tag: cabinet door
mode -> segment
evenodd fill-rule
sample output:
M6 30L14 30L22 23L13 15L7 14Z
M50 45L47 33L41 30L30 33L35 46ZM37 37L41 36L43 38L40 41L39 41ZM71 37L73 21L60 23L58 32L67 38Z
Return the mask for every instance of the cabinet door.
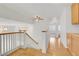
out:
M72 24L79 24L79 4L77 3L73 3L71 9L72 22Z
M72 42L72 51L75 55L79 55L79 37L73 36L72 39L73 37Z

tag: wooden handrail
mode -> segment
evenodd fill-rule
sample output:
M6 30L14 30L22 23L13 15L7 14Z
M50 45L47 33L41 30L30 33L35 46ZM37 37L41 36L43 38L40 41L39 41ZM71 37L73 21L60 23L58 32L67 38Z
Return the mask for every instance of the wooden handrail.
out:
M29 38L37 44L39 43L37 42L27 33L25 33Z
M25 33L23 32L3 32L1 33L0 34L1 35L12 34L21 33Z

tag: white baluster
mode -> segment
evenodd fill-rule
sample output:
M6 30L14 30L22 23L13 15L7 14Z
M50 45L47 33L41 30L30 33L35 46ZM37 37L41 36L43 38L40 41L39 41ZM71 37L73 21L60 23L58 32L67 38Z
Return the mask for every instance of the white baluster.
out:
M15 40L14 37L14 33L13 35L13 50L15 47L15 45L14 40Z
M13 49L13 33L12 36L12 43L11 41L12 45L12 51Z
M6 52L8 52L8 35L6 35Z
M11 34L9 34L10 40L10 51L11 49Z
M3 53L3 35L1 35L1 56Z
M1 54L5 53L4 52L3 43L3 35L1 35L2 40L1 49Z
M10 51L10 34L8 34L8 51Z
M1 54L1 34L0 36L0 56Z
M12 33L10 37L11 39L11 51L12 49Z
M4 47L5 54L6 52L6 35L4 35L4 39L5 47L4 45L5 49Z

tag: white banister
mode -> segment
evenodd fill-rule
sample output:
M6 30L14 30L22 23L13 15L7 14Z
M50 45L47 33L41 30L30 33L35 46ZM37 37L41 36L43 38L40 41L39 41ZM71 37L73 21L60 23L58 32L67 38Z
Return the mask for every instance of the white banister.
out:
M32 40L30 41L32 42L36 45L38 46L38 42L33 39L28 33L20 32L10 32L12 33L8 32L10 33L0 33L0 55L6 55L14 50L16 50L18 47L22 48L27 46L25 45L29 42L28 39ZM28 42L27 43L27 41L28 41Z

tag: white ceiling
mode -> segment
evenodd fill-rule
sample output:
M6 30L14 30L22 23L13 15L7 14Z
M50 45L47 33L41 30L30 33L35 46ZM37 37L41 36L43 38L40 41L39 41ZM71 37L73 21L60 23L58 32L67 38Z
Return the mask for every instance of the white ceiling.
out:
M15 3L17 4L13 3L7 4L9 3L5 4L0 4L0 17L3 17L11 19L16 20L27 22L32 23L32 17L36 15L42 16L44 18L48 18L48 20L50 20L54 17L55 17L59 18L63 10L68 4L64 4L50 3Z

